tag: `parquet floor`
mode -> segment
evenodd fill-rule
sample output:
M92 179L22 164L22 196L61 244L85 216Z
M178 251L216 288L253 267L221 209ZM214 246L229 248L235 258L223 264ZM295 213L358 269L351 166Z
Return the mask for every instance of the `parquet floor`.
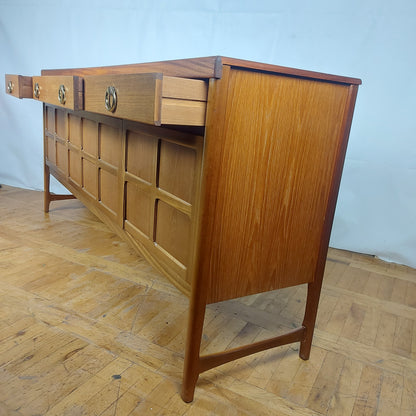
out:
M306 363L298 358L297 345L282 347L239 360L202 374L197 385L194 403L184 404L179 396L187 314L188 300L91 214L76 200L53 202L50 214L42 213L42 193L7 187L0 188L0 415L92 416L159 415L179 416L250 415L416 415L416 271L406 267L385 263L371 257L330 249L311 357ZM208 306L202 349L212 351L264 338L300 323L303 312L304 286Z

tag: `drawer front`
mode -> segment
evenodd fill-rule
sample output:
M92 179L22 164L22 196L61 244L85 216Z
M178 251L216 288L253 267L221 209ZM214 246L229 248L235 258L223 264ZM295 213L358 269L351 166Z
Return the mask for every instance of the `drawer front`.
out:
M88 76L84 77L85 111L103 114L125 119L159 126L163 124L190 125L203 126L205 122L205 116L207 96L207 83L203 81L171 77L165 77L159 73L151 73L147 74L133 74Z
M34 99L54 105L64 107L73 110L83 110L83 101L84 95L82 78L75 76L36 76L32 78L33 89L32 94Z
M108 115L120 118L138 121L150 124L160 124L160 98L162 75L155 73L150 74L136 74L118 75L88 76L84 77L85 97L85 111Z
M26 76L6 74L5 79L6 93L15 97L20 98L32 98L32 77Z

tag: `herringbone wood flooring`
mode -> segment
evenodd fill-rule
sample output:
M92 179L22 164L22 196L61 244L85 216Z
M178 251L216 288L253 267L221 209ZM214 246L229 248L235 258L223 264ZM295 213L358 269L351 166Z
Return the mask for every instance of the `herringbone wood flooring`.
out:
M385 263L372 257L331 249L329 253L313 346L310 360L305 362L298 357L297 345L281 347L233 362L202 374L197 385L194 403L186 404L179 398L188 300L76 200L53 202L49 214L43 214L42 193L7 187L0 189L0 415L99 415L103 416L144 415L200 416L213 415L416 415L416 271L406 267ZM203 341L203 351L214 351L261 339L299 324L302 319L305 287L297 287L208 306Z

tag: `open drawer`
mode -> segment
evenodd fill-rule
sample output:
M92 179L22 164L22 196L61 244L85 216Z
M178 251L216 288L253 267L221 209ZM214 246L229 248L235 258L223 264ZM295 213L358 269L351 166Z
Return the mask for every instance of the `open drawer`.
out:
M50 104L64 107L73 110L83 110L83 81L81 77L75 76L32 76L33 94L33 98L40 101Z
M206 109L208 85L206 81L200 80L165 76L161 73L139 74L96 75L83 77L66 75L51 75L28 77L17 75L6 75L6 93L21 98L32 98L50 104L76 111L81 110L154 125L177 125L204 126Z
M85 107L86 111L115 116L121 118L156 125L164 124L201 126L205 125L205 118L207 95L207 81L165 76L160 73L149 73L147 74L133 74L89 76L84 76Z
M32 77L28 76L5 74L6 93L19 98L31 98L54 105L61 106L73 110L83 110L83 82L82 78L75 76L36 76Z
M5 74L6 93L12 95L17 98L32 98L32 77L27 76L15 75Z

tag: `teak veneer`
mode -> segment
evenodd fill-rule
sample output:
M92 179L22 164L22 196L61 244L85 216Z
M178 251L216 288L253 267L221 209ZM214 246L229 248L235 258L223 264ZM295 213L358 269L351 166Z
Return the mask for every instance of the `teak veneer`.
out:
M199 374L229 361L279 345L300 342L300 358L309 358L329 239L357 92L361 80L222 57L209 57L182 60L97 68L43 70L40 77L6 76L6 92L17 97L31 97L43 102L44 134L45 212L53 200L76 197L170 279L179 289L190 297L189 316L182 391L183 401L192 401ZM199 356L206 304L213 303L301 284L309 285L303 325L282 336L206 356ZM58 179L73 195L52 195L49 190L50 173Z

